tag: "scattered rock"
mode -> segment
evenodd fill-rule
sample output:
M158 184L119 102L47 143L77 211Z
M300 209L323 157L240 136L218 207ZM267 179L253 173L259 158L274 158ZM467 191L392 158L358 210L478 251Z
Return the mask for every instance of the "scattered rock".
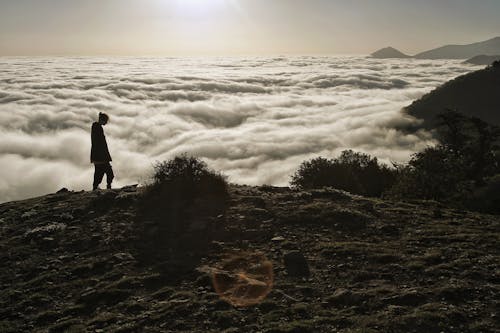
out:
M51 223L46 225L29 230L25 233L25 237L29 239L36 238L42 238L52 234L60 231L64 231L66 229L67 225L63 223Z
M59 215L59 217L63 220L70 221L74 219L74 216L71 214L66 212Z
M428 298L424 295L416 291L409 291L402 293L402 294L382 299L383 302L389 304L403 306L415 306L426 302Z
M65 188L62 188L55 193L57 194L61 194L68 193L69 191L68 189L64 187Z
M30 211L27 211L21 215L21 218L25 219L29 219L37 215L37 211L33 210L28 210Z
M129 205L133 203L138 199L139 195L137 192L127 191L128 192L123 192L118 194L115 198L117 204L124 205Z
M284 259L285 268L289 276L300 277L308 277L310 274L309 266L306 259L302 253L298 251L292 251L285 254Z
M310 193L311 197L315 199L320 198L324 198L334 200L347 200L351 199L351 194L345 191L332 188L326 188L322 189L315 189L310 191Z
M122 187L121 190L123 192L136 192L137 190L138 184L132 184L134 185L130 185Z
M117 253L113 255L113 258L115 258L120 261L134 261L135 259L130 253L120 252L122 253Z
M333 295L327 298L327 302L331 305L338 306L343 306L341 307L358 305L360 304L362 299L361 295L360 295L349 290L344 288L340 288L335 291Z

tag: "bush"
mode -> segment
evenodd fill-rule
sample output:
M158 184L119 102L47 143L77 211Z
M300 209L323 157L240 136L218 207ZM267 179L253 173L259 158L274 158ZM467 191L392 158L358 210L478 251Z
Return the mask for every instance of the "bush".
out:
M472 208L483 211L498 212L495 207L496 201L492 198L488 198L489 194L494 197L498 192L498 178L493 177L500 170L500 129L477 118L465 116L455 111L448 111L438 116L439 126L436 131L438 135L439 144L434 147L429 147L422 151L413 155L408 164L397 168L397 179L394 186L385 194L402 199L408 198L431 199L446 202L460 208Z
M390 168L383 164L379 164L377 158L374 158L369 155L349 150L342 152L338 158L330 159L319 157L302 163L296 173L292 176L291 185L297 188L308 189L326 187L332 187L358 194L369 196L379 196L393 184L396 176L395 170Z
M397 172L396 180L393 187L384 194L392 197L396 197L400 199L422 199L443 200L449 198L456 200L460 200L465 197L471 182L466 181L464 170L461 159L454 155L448 153L446 149L439 147L429 147L421 152L413 154L412 157L407 165L401 165L396 168Z
M154 172L150 184L146 186L143 196L139 202L141 217L153 222L153 233L145 231L148 236L154 238L152 243L146 239L161 255L167 252L192 251L202 248L208 242L210 227L212 218L224 212L228 202L228 186L225 176L208 168L206 164L198 158L185 155L180 155L168 161L154 164Z
M491 125L477 118L465 116L456 111L449 110L446 112L438 115L438 126L437 131L439 142L438 148L444 152L448 158L453 158L455 162L459 163L464 173L464 178L471 179L482 185L484 177L489 177L496 173L499 168L500 134L500 129L496 126Z
M206 163L195 157L184 155L180 155L169 161L158 163L154 166L153 182L150 186L150 191L157 194L169 195L171 199L177 201L181 204L190 204L199 199L209 199L227 197L228 193L226 177L219 173L209 169Z

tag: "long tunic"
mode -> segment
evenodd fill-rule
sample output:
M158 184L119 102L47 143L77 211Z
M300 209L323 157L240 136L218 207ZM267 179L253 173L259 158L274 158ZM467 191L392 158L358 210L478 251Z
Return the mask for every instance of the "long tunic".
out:
M112 161L108 148L106 140L102 126L97 122L92 123L91 136L91 155L90 157L91 163L108 162Z

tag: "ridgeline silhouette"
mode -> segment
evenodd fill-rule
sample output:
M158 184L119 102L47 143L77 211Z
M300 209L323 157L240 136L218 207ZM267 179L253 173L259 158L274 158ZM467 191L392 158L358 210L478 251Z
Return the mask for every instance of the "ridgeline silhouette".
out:
M405 108L405 111L414 116L424 120L423 127L430 129L435 128L439 120L437 116L449 109L458 111L463 114L469 117L475 117L493 125L500 126L500 96L499 92L500 82L500 61L496 61L487 68L460 76L448 82L432 91Z
M413 56L409 56L391 47L381 49L371 54L372 57L381 59L388 58L404 58L427 59L467 59L481 55L491 56L500 54L500 37L496 37L485 41L464 45L447 45L419 53Z

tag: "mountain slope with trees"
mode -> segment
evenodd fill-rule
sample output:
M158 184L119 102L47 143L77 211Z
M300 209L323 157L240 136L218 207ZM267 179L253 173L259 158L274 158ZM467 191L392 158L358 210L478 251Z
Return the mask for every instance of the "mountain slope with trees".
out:
M424 127L429 128L434 128L436 124L438 115L448 110L455 110L467 116L479 118L484 121L494 125L500 126L500 62L495 62L494 64L482 70L477 71L460 76L448 82L432 91L405 108L405 111L414 116L424 120Z

